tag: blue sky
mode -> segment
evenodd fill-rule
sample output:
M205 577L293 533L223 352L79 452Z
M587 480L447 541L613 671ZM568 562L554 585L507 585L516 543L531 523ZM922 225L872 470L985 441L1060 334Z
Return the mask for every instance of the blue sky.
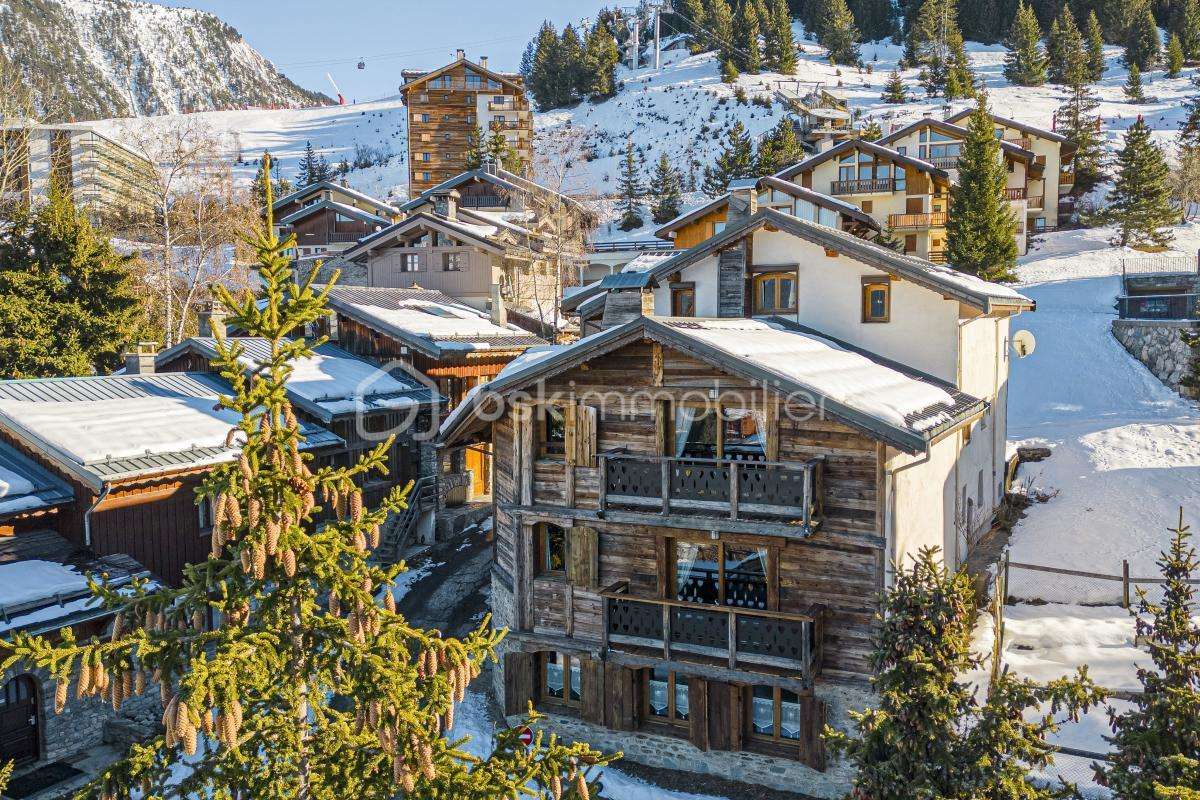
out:
M332 3L324 0L155 0L163 5L192 7L211 12L238 29L249 43L277 64L284 73L305 87L331 93L325 73L330 72L348 99L372 99L396 93L402 68L437 67L451 59L456 48L463 47L471 58L487 54L493 68L515 70L525 46L545 18L559 25L593 15L606 4L600 0L347 0ZM367 64L362 72L355 67L361 58Z

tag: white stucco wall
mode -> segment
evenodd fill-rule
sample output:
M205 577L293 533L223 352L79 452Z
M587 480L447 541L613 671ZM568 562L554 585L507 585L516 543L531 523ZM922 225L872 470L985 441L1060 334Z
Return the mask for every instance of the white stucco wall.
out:
M957 467L961 435L954 433L932 445L927 455L911 456L888 449L892 456L887 462L888 542L889 560L887 577L889 582L893 579L892 562L911 569L912 560L923 547L938 547L949 568L956 568L955 522L957 483Z
M718 257L714 255L705 258L683 270L681 276L681 282L691 282L695 284L696 317L718 317L717 277L718 273ZM670 281L664 279L654 293L654 313L658 316L669 316L671 312L671 296Z

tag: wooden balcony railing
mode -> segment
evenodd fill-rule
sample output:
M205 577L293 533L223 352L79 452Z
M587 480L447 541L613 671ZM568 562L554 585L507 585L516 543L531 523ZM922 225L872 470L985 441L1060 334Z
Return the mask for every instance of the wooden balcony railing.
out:
M785 519L809 529L820 523L824 458L820 456L803 463L793 463L642 456L605 453L599 457L602 482L600 489L600 508L619 506L655 509L663 514L686 513L729 519Z
M870 193L889 193L895 190L895 178L876 178L874 179L841 180L831 181L831 195L846 195Z
M1025 150L1029 150L1031 146L1031 140L1027 137L1005 137L1004 141L1009 142Z
M1065 170L1060 172L1059 177L1059 181L1060 185L1073 185L1075 181L1075 175L1074 171Z
M1004 188L1004 196L1007 201L1018 201L1026 199L1026 187L1019 187L1015 188Z
M489 123L492 130L518 130L520 127L520 122L515 120L493 120Z
M629 581L619 581L602 590L604 644L606 648L636 647L661 649L664 659L671 660L673 652L724 659L731 670L749 664L798 670L808 684L820 673L825 611L824 605L813 604L804 615L743 607L711 605L676 600L628 595Z
M931 251L927 256L927 260L931 262L940 264L948 262L948 252L945 250L937 250L935 251Z
M1037 195L1027 197L1027 208L1033 210L1041 210L1044 206L1044 195Z
M916 213L894 214L889 215L889 223L891 227L898 229L905 229L943 227L947 224L947 212L934 212L932 213Z
M937 156L931 157L927 160L936 167L943 169L957 169L960 155L948 155L946 156Z

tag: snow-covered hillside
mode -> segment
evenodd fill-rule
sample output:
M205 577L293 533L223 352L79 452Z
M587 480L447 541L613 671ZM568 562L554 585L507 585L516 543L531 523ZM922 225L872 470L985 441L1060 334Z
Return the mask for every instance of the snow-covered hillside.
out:
M233 28L210 13L184 8L170 8L137 0L8 0L0 5L0 52L27 75L34 88L52 98L51 108L64 117L161 114L246 106L301 106L330 102L326 96L302 89L282 75Z

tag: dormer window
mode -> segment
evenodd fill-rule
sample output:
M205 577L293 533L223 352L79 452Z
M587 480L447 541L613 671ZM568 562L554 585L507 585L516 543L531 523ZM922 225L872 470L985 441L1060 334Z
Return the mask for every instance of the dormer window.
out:
M862 322L867 323L885 323L890 321L890 279L886 277L880 278L864 278L862 282Z
M786 272L769 272L756 276L754 280L754 314L759 315L767 315L796 311L796 280L794 274Z

